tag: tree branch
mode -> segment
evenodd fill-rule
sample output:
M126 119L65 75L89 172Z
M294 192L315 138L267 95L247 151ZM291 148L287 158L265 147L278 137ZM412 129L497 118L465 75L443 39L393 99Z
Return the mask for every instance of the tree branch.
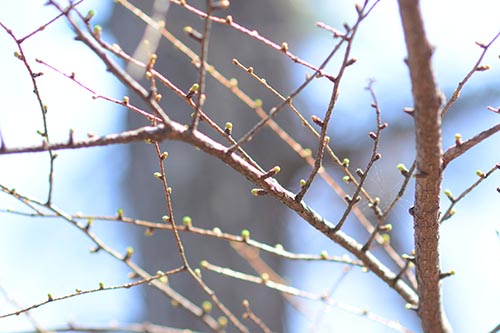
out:
M444 169L448 164L450 162L455 159L487 138L496 133L500 131L500 122L490 128L483 131L466 141L451 147L447 149L443 155L442 162L442 168Z
M144 127L140 129L79 142L75 141L62 144L52 144L48 147L43 145L36 147L4 149L0 154L38 152L50 149L55 150L80 148L117 143L125 143L149 139L160 141L168 139L182 141L198 148L208 154L219 159L252 182L261 187L264 192L272 196L294 211L306 221L329 238L343 247L361 260L363 264L403 297L406 302L415 306L418 304L418 298L413 289L405 282L400 279L396 279L396 274L381 262L369 251L363 251L361 244L341 231L335 231L333 224L318 214L302 201L298 203L295 199L295 194L285 189L273 178L261 178L265 173L259 170L235 153L227 154L227 147L215 141L198 131L191 131L184 126L169 120L167 124L161 124L156 127Z
M441 116L440 111L441 99L433 73L431 64L432 48L427 40L418 0L398 0L408 54L407 62L410 70L415 111L414 115L416 135L416 160L417 166L414 215L416 266L419 300L418 313L421 319L423 331L427 333L442 333L451 331L441 303L439 256L438 246L439 234L439 205L442 176Z

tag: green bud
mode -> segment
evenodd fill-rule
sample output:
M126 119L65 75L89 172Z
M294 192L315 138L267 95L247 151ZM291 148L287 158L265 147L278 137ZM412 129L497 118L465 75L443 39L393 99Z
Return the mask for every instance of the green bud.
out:
M408 170L404 164L403 163L399 163L397 166L397 169L400 171L408 171Z
M187 227L185 228L190 228L192 225L192 220L190 216L184 216L183 219L183 224Z
M390 235L386 233L382 233L384 234L381 234L384 244L389 244L390 242Z
M129 247L131 246L127 247L126 252L126 253L123 260L128 260L133 255L134 251L133 247Z
M217 320L218 324L222 327L226 327L228 325L228 321L227 317L223 316L219 316Z
M250 238L250 231L247 229L243 229L241 232L241 237L242 237L244 241L248 241Z
M203 301L201 306L204 312L206 313L210 313L212 309L212 303L210 301L206 300L207 301Z
M160 276L158 279L158 281L164 284L168 284L168 276L163 274L165 273L164 272L160 270L158 270L156 274Z
M409 172L407 168L403 163L399 163L397 166L397 168L401 173L404 176L406 176L408 173Z
M254 100L254 108L261 108L263 104L262 100L258 98Z
M124 210L121 208L120 207L117 211L117 216L118 220L122 220L124 216Z
M235 78L231 78L229 81L229 88L234 88L238 86L238 80Z
M251 194L254 196L263 196L267 194L268 193L264 190L259 188L254 188L251 190Z
M379 231L383 231L388 232L392 231L392 224L387 224L383 225L379 227Z
M89 10L87 14L84 19L84 21L88 23L95 15L95 11L93 10Z
M102 31L102 27L99 25L95 25L93 29L93 33L96 38L99 39L101 38Z
M224 131L227 135L231 135L232 134L233 124L230 122L226 122L225 126Z

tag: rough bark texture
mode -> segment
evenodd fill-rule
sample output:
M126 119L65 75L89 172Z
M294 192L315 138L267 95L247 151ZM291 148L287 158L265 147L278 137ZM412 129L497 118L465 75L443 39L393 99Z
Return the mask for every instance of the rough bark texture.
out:
M447 332L451 331L441 304L439 256L439 203L441 188L442 172L441 120L440 111L441 99L433 73L431 64L432 48L427 40L418 0L399 0L400 11L408 53L408 65L410 70L415 110L414 114L416 135L417 165L414 218L416 261L416 268L418 284L419 304L418 313L421 319L424 332L429 333Z

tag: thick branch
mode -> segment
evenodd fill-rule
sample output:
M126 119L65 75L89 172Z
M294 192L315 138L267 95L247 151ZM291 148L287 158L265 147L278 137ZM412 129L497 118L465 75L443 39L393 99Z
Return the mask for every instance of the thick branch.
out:
M146 126L137 129L99 137L95 137L84 140L75 140L70 136L67 142L52 143L48 144L45 141L38 145L22 147L14 147L10 148L5 144L0 147L0 155L41 152L51 150L58 150L71 149L86 148L100 146L104 146L116 144L122 144L147 140L154 140L161 141L169 137L167 131L163 125L158 126Z
M295 199L295 194L285 189L273 178L262 178L264 173L257 169L235 153L227 154L227 147L215 141L198 131L189 131L185 126L169 120L166 125L162 124L156 127L144 127L136 130L83 141L77 141L60 144L43 145L36 147L5 149L0 154L38 152L46 150L71 149L118 143L125 143L149 139L160 141L168 139L183 141L198 148L210 155L216 157L234 169L253 183L258 185L269 195L274 197L294 211L315 228L360 259L367 268L373 272L403 297L405 301L413 305L418 305L418 297L410 286L401 279L396 278L396 274L379 261L370 251L363 251L362 245L341 231L335 231L332 223L326 220L315 212L302 201L298 203Z
M415 195L414 220L416 260L416 268L419 298L420 302L418 312L422 322L423 331L427 333L439 333L451 331L441 304L439 256L438 246L439 234L439 205L442 176L442 169L441 122L440 109L441 99L433 73L431 64L432 48L427 40L418 0L398 0L408 54L408 63L412 85L412 90L415 107L416 151L417 175Z

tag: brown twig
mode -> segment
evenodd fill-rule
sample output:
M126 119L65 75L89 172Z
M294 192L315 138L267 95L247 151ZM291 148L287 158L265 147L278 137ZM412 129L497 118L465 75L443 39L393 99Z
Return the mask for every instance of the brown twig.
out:
M484 181L492 174L500 169L500 163L498 163L485 173L478 171L478 179L463 191L459 196L455 197L450 193L447 193L448 198L450 199L451 203L447 210L443 213L439 222L441 223L448 219L454 215L454 209L455 205L470 193ZM449 190L445 191L446 192Z
M29 311L23 311L23 313L34 328L37 333L50 333L50 331L40 325L40 324L32 315ZM2 285L0 285L0 292L8 303L18 309L18 310L15 311L22 311L23 308L19 302L8 294L7 290L4 289Z
M163 36L179 50L191 59L191 63L199 63L199 57L195 53L163 27L159 26L157 22L126 0L119 0L119 3L149 25L157 29L160 29ZM227 79L218 71L212 66L207 64L207 72L231 92L258 115L262 120L268 116L261 107L257 106L254 100L238 87L235 79ZM310 154L310 150L304 148L290 135L285 131L271 118L267 124L276 134L313 168L315 161ZM378 233L375 238L378 244L382 246L389 256L401 269L405 264L398 254L392 247L391 244L386 242ZM342 198L347 194L344 191L326 171L324 168L319 168L318 173L333 190ZM373 232L374 228L368 219L358 207L354 206L352 210L357 219L369 233ZM326 146L326 150L334 162L343 168L344 172L352 179L352 183L357 186L358 182L349 170L335 154L330 146ZM313 133L318 139L321 135L305 121L303 117L299 116L301 120ZM375 201L363 187L360 191L370 204ZM158 73L157 77L166 82L168 87L176 87ZM184 92L178 89L174 88L174 92L180 96L185 96ZM411 271L408 271L408 275L411 281L416 281ZM371 8L365 12L365 18L372 10L378 1ZM264 171L253 162L252 164L262 171ZM134 59L124 58L128 61L134 61ZM282 96L280 99L284 101L286 98ZM238 151L242 152L241 146ZM404 191L404 186L400 191ZM218 133L223 130L217 130ZM233 140L232 144L236 144Z
M442 159L442 168L444 169L451 161L455 159L487 138L495 134L500 131L500 123L499 123L485 130L480 133L469 139L465 141L455 145L447 149L444 153Z
M52 302L60 301L71 298L87 294L99 292L104 291L116 290L121 289L129 289L129 288L149 283L156 279L160 279L161 277L176 274L184 270L183 268L178 268L159 274L153 275L146 279L142 279L134 282L117 285L106 287L101 282L98 287L90 289L84 290L77 290L73 293L67 294L62 296L56 297L51 294L49 294L46 300L18 310L6 314L0 315L0 319L5 318L16 315L16 316L23 313L27 313L32 310L40 307Z
M300 64L314 71L319 71L320 75L327 78L331 81L334 81L335 79L332 75L327 72L323 70L319 70L319 68L299 58L299 57L288 50L284 51L281 45L275 43L265 37L260 35L257 30L251 30L244 27L238 24L231 19L226 18L222 18L214 16L209 16L204 12L186 3L179 0L170 0L170 2L179 5L202 18L208 18L212 21L221 24L230 26L236 30L241 32L248 36L261 42L275 50L282 53L286 54L286 56L296 63ZM126 2L126 0L118 0L121 2Z
M369 135L372 139L374 141L370 158L367 165L364 170L360 170L359 174L360 178L359 182L351 198L347 201L348 205L339 221L338 222L335 227L336 230L340 230L345 222L353 207L358 201L358 197L371 169L375 162L381 158L381 154L378 152L380 137L382 130L386 128L387 124L382 125L381 117L381 113L375 93L373 89L373 82L371 81L368 86L367 89L370 93L373 100L372 106L375 110L376 118L376 132L370 132ZM367 250L369 248L370 244L375 238L380 223L381 223L379 218L379 222L372 233L368 242L363 246L363 250ZM381 213L374 201L371 204L378 216L381 216Z
M477 61L473 66L473 67L466 75L458 85L451 97L443 107L441 113L442 118L450 108L458 99L463 88L473 75L477 72L480 65L489 48L496 40L500 35L500 31L486 44L476 42L477 45L483 49Z
M322 294L317 294L309 292L273 281L266 276L256 276L235 271L229 268L218 266L205 261L201 263L203 268L222 275L265 286L268 288L295 296L315 301L319 301L329 306L333 306L357 315L364 316L385 326L401 332L410 333L412 332L395 321L389 321L364 309L336 301L329 297Z
M33 87L33 91L37 99L40 110L41 111L43 127L43 132L39 132L43 139L46 145L50 145L47 116L48 106L44 103L38 86L37 79L40 75L33 71L22 46L20 41L17 38L14 33L1 22L0 21L0 26L6 31L17 44L18 50L15 54L18 59L23 62L32 82ZM51 205L53 191L54 165L55 158L58 157L48 148L49 160L48 191L46 205ZM2 141L2 148L5 148L5 146ZM50 22L46 24L52 23Z
M219 159L276 198L299 215L306 221L326 236L345 248L360 259L365 265L385 282L389 284L395 275L371 253L361 251L362 246L349 236L340 231L334 233L332 225L303 202L296 202L294 194L286 190L273 178L260 179L264 173L255 168L242 158L235 154L226 155L226 147L199 132L191 133L182 125L169 120L168 127L161 125L154 127L145 127L135 131L129 131L122 134L107 136L100 138L87 140L70 144L51 145L51 149L81 148L90 145L101 145L113 143L119 143L132 142L147 139L159 141L167 139L184 141ZM402 281L400 281L392 287L408 302L412 304L417 304L418 300L412 288ZM48 148L42 146L37 147L10 149L5 153L42 151Z
M200 117L200 111L205 95L206 68L206 61L208 54L209 37L210 35L211 20L209 18L213 10L211 3L211 0L206 0L206 16L204 20L204 28L202 37L201 42L201 47L199 67L198 82L199 88L195 110L190 128L192 131L197 130L198 125Z
M68 222L86 235L96 246L91 252L103 251L127 265L136 275L144 280L148 280L150 285L154 287L163 293L193 315L198 318L208 327L216 332L220 331L220 326L216 320L182 295L177 292L168 285L157 279L152 279L151 275L141 268L131 260L132 253L128 251L125 255L109 247L92 232L91 227L89 223L84 224L79 222L70 215L59 209L53 205L48 206L45 204L20 194L19 193L0 184L0 190L5 193L12 196L22 202L29 202L34 205L45 207L54 214L59 217ZM179 272L185 271L185 267L181 267ZM105 288L102 284L98 288ZM7 314L10 316L14 314Z
M248 300L245 299L242 303L245 309L245 313L241 316L244 318L248 318L254 322L264 333L272 333L272 330L263 322L261 318L260 318L250 309L250 305Z

